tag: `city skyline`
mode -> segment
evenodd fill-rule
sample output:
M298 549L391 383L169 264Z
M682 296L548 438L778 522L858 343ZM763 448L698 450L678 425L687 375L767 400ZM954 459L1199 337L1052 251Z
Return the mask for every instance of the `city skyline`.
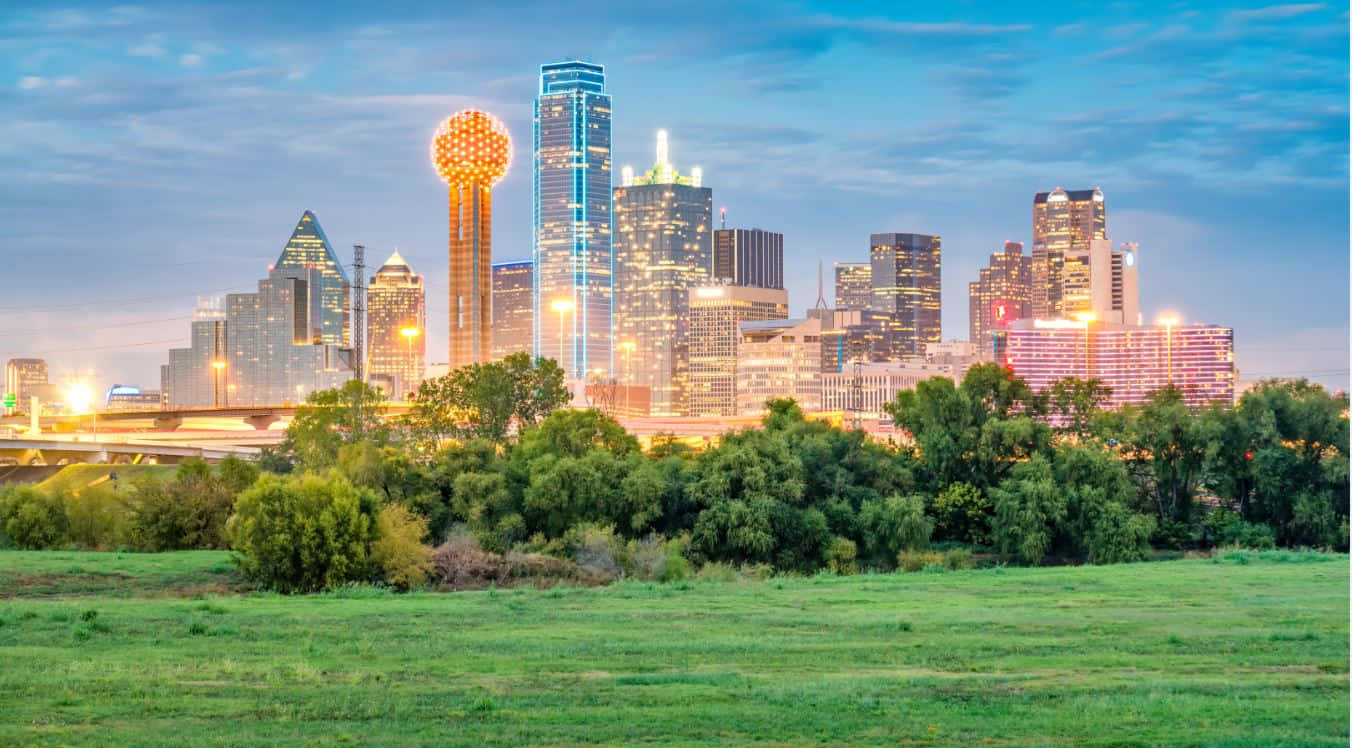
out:
M93 369L100 384L127 382L150 388L165 349L187 343L184 331L196 297L250 289L276 248L275 227L308 206L321 215L344 263L353 242L380 256L397 246L428 272L428 299L445 299L444 234L426 195L425 136L427 119L473 104L499 113L518 142L528 133L533 74L542 62L576 56L603 64L625 125L616 127L613 163L642 162L656 128L671 130L685 162L702 164L732 226L765 225L784 232L791 314L812 306L815 261L863 261L870 232L915 231L943 236L944 338L964 337L967 311L963 291L994 247L1006 239L1030 241L1026 206L1033 192L1101 186L1114 206L1110 238L1142 244L1142 313L1176 310L1185 320L1234 326L1240 376L1302 375L1346 387L1346 137L1344 21L1333 8L1252 5L1183 15L1157 10L1134 32L1108 10L1055 19L990 10L979 17L928 15L843 17L812 9L775 20L751 56L766 68L757 76L703 73L699 99L719 102L702 113L670 62L701 51L583 35L576 50L535 50L494 57L474 69L497 77L423 78L389 90L388 79L340 84L344 66L296 77L247 65L238 41L200 18L208 12L102 10L57 16L21 7L4 27L28 52L8 63L14 158L5 169L18 194L4 210L13 275L30 279L9 296L0 357L46 357L54 375ZM877 77L847 65L862 54L901 54L901 75L916 76L931 97L944 86L996 110L1045 99L1046 89L1028 70L982 93L980 75L1001 67L988 58L1002 48L1017 57L1038 34L1056 34L1062 56L1078 50L1070 24L1078 22L1092 39L1096 74L1126 81L1156 68L1142 59L1151 50L1209 48L1226 39L1229 68L1181 72L1160 102L1129 115L1130 85L1120 100L1090 90L1076 112L1046 108L1010 127L1058 126L1071 136L1057 157L1037 154L1041 139L1025 149L992 150L1016 140L942 106L887 138L806 110L829 82L846 99ZM529 177L516 168L495 194L495 261L529 258ZM249 131L211 137L210 102L180 92L189 83L228 93L237 105L266 99L278 120L265 146ZM881 52L880 37L936 41L975 51L970 71L935 64L906 52ZM377 20L339 11L319 33L354 45L380 45ZM115 157L74 137L71 123L97 112L125 148ZM1287 79L1259 68L1276 53L1263 38L1300 39L1305 50ZM867 153L879 168L908 166L908 176L822 170L847 152ZM95 29L110 40L104 47L40 58L42 43L85 38ZM297 127L325 105L325 120L351 122L328 143ZM806 201L777 185L810 169L827 176ZM748 130L767 108L799 114L782 131ZM337 104L363 97L389 97L379 117ZM642 29L655 22L634 11L611 10L620 29ZM814 60L819 81L792 78L786 60ZM1294 74L1337 70L1337 86L1322 87ZM746 26L755 13L743 5L729 12L729 30ZM1228 119L1243 126L1214 131L1203 153L1194 148L1200 134ZM444 328L428 336L431 360L444 360ZM109 314L80 311L78 300L108 301ZM869 113L883 130L898 114L888 109ZM111 98L91 100L90 81L102 81ZM113 165L134 167L113 183L107 170ZM43 270L55 260L65 271L58 281ZM445 320L446 310L430 304L429 319ZM749 79L764 83L753 91L734 91ZM1260 98L1283 106L1250 107Z

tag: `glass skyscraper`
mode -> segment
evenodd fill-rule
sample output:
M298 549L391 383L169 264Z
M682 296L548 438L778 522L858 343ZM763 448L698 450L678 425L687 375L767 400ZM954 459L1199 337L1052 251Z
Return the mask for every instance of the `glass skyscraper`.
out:
M570 378L581 378L600 369L608 377L615 369L612 339L613 271L611 239L611 101L605 90L604 66L574 60L541 65L539 94L534 103L533 152L533 258L535 275L532 293L534 355L557 359Z
M891 347L889 359L924 355L926 343L941 342L941 242L938 236L903 233L871 234L870 247L871 309L889 316Z
M513 353L531 353L533 265L531 261L512 261L492 264L492 356L494 360L500 360Z
M1084 311L1088 296L1090 242L1096 239L1106 239L1106 204L1101 189L1067 191L1059 187L1051 191L1036 194L1033 203L1033 236L1031 278L1032 316L1045 319L1066 316L1076 311Z
M392 398L405 398L414 391L422 380L425 367L426 328L425 309L425 296L422 277L414 273L396 249L370 280L367 297L368 304L367 337L368 345L366 370L369 379L384 378L389 380L391 388L386 394Z

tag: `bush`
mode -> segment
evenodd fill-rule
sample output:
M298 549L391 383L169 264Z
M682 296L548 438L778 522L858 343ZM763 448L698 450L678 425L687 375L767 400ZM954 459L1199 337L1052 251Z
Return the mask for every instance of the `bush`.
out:
M69 525L69 538L73 544L82 548L98 550L108 550L119 547L127 541L128 527L128 513L126 505L113 489L105 485L98 485L67 494L62 498Z
M263 476L236 500L235 513L228 522L235 552L235 561L246 577L283 593L304 592L330 589L347 582L368 581L373 577L370 550L375 534L376 497L369 491L357 488L335 471L324 476L308 474L297 477Z
M574 559L579 566L597 576L611 580L617 579L623 575L625 570L625 542L615 534L613 528L609 526L581 525L570 531L577 535L576 548Z
M463 530L452 532L451 537L434 551L431 558L433 572L440 581L454 589L480 588L505 581L511 570L509 563L500 555L482 549L475 536Z
M166 481L150 475L139 476L133 484L130 503L132 511L129 520L128 535L132 546L138 550L154 552L187 549L215 549L228 547L225 529L235 498L234 492L223 482L212 475L206 465L199 460L189 460L181 464L174 478Z
M376 518L376 538L372 545L372 561L382 569L386 583L403 590L419 586L425 583L431 570L431 552L420 540L427 532L427 521L398 504L388 504L382 508Z
M1090 564L1128 563L1148 560L1151 551L1149 541L1155 526L1154 518L1134 512L1119 502L1107 501L1097 508L1093 523L1083 540Z
M643 581L673 582L687 579L690 575L689 564L684 555L687 539L684 535L667 541L654 533L643 539L630 541L627 545L626 554L630 566L629 575Z
M937 551L927 550L904 550L898 553L897 564L900 569L907 572L918 572L930 567L938 567L943 568L945 564L945 554Z
M856 560L857 552L857 547L853 540L837 536L828 547L825 556L827 567L830 571L838 575L852 575L858 573L858 565Z
M860 524L866 549L871 559L885 563L898 557L899 552L927 547L935 523L924 514L924 500L918 496L903 497L895 495L888 498L865 501L860 510Z
M933 502L932 510L935 518L935 535L941 539L987 546L990 542L990 519L993 512L991 501L977 488L969 484L960 482L951 484L942 490Z
M972 568L973 564L972 554L970 550L963 548L952 548L942 552L943 564L947 569L954 570L959 570Z
M696 581L703 582L727 583L738 581L738 574L736 568L730 564L721 562L708 562L701 567L695 577Z
M1269 526L1245 521L1239 514L1223 508L1216 508L1211 511L1203 521L1203 528L1215 545L1237 547L1262 550L1275 548L1275 535Z
M68 541L69 523L61 497L51 495L27 484L10 487L0 494L0 532L10 546L25 549L44 549L56 547Z

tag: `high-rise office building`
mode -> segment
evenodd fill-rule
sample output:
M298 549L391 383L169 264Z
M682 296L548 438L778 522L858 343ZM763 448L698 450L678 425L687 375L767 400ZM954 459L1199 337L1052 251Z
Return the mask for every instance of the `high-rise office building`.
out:
M372 277L367 293L368 318L367 353L369 357L366 371L371 381L387 380L391 383L391 390L386 393L389 398L402 399L414 392L422 380L425 363L426 335L425 297L422 277L416 274L396 250Z
M711 285L691 289L689 293L690 316L689 351L689 416L729 416L737 413L736 380L737 350L742 322L787 318L788 300L786 290L726 285Z
M30 398L44 385L48 384L49 375L47 361L39 358L14 358L7 361L5 371L4 392L0 394L13 394L16 402L16 410L27 412L30 406Z
M1201 324L1187 325L1127 325L1094 321L1032 319L1019 321L1008 330L1004 364L1037 391L1045 390L1064 377L1097 378L1111 390L1105 405L1110 408L1144 404L1150 393L1172 384L1179 389L1190 408L1216 403L1233 403L1236 376L1232 328Z
M474 110L464 110L442 122L434 135L431 156L437 174L448 184L449 224L449 362L452 368L489 361L491 357L491 190L508 170L512 155L510 136L504 124L492 115Z
M531 353L533 265L531 261L514 261L494 264L492 268L492 310L493 360L499 360L515 353Z
M941 239L937 236L902 233L878 233L870 237L871 309L888 315L895 347L889 351L889 358L923 355L926 343L941 341Z
M995 330L1004 328L1016 320L1032 316L1031 291L1031 257L1023 253L1023 246L1021 242L1005 241L1002 252L991 254L989 265L979 271L979 279L969 283L969 340L983 351L990 352L993 348L991 335Z
M787 320L750 321L739 324L739 340L736 353L735 394L738 415L760 415L766 413L766 401L777 398L793 398L805 412L821 411L822 343L822 321L818 316Z
M624 167L622 185L614 189L615 343L619 350L616 375L623 385L648 388L650 415L680 415L685 413L688 370L689 289L708 284L711 259L712 190L700 184L702 176L696 168L689 177L681 175L669 162L666 131L658 131L656 164L645 174L636 178L628 167Z
M255 293L227 294L223 312L218 306L201 309L191 325L191 347L170 350L168 371L162 378L163 396L169 406L253 405L302 401L312 390L336 387L353 376L351 348L325 340L350 341L348 301L351 286L315 215L306 210L286 246Z
M1088 255L1091 240L1106 239L1106 204L1101 189L1067 191L1058 187L1052 191L1035 194L1033 204L1032 291L1031 296L1032 316L1045 319L1070 316L1066 296L1074 305L1088 282Z
M861 310L871 308L871 263L853 263L837 262L834 267L835 273L835 309Z
M776 289L783 289L783 234L755 228L749 229L732 229L720 228L714 232L713 255L713 278L717 281L734 285Z
M611 211L611 100L606 92L603 66L572 60L541 65L539 94L534 105L533 214L533 259L536 277L533 292L533 349L537 357L556 358L569 378L580 379L600 369L608 376L613 373Z

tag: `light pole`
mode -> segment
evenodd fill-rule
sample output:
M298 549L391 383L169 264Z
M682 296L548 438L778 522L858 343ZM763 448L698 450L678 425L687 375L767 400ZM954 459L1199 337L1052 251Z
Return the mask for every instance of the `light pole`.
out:
M550 309L559 315L559 335L558 339L559 349L559 365L564 367L564 319L566 314L574 309L574 303L568 299L559 299L551 302ZM565 368L565 377L568 378L569 372L569 368Z
M1092 378L1091 370L1090 343L1090 324L1096 320L1096 313L1092 312L1080 312L1073 315L1076 320L1083 323L1085 331L1084 341L1085 347L1085 373L1084 378L1087 380Z
M414 368L413 343L415 338L421 334L421 330L415 326L401 328L400 333L406 340L407 344L408 356L407 369L409 382L405 385L405 399L407 399L409 386L414 378Z
M218 408L222 406L221 397L221 375L226 366L226 361L219 359L211 361L211 366L214 371L213 387L214 393L214 406Z
M630 364L630 356L636 347L635 341L622 341L618 346L623 352L625 385L625 415L633 415L629 413L630 403L630 391L632 387L632 372Z
M1174 326L1179 324L1180 321L1177 315L1163 315L1157 319L1158 323L1163 324L1166 328L1166 346L1167 368L1167 382L1171 387L1174 382L1173 378L1172 359L1172 330Z

